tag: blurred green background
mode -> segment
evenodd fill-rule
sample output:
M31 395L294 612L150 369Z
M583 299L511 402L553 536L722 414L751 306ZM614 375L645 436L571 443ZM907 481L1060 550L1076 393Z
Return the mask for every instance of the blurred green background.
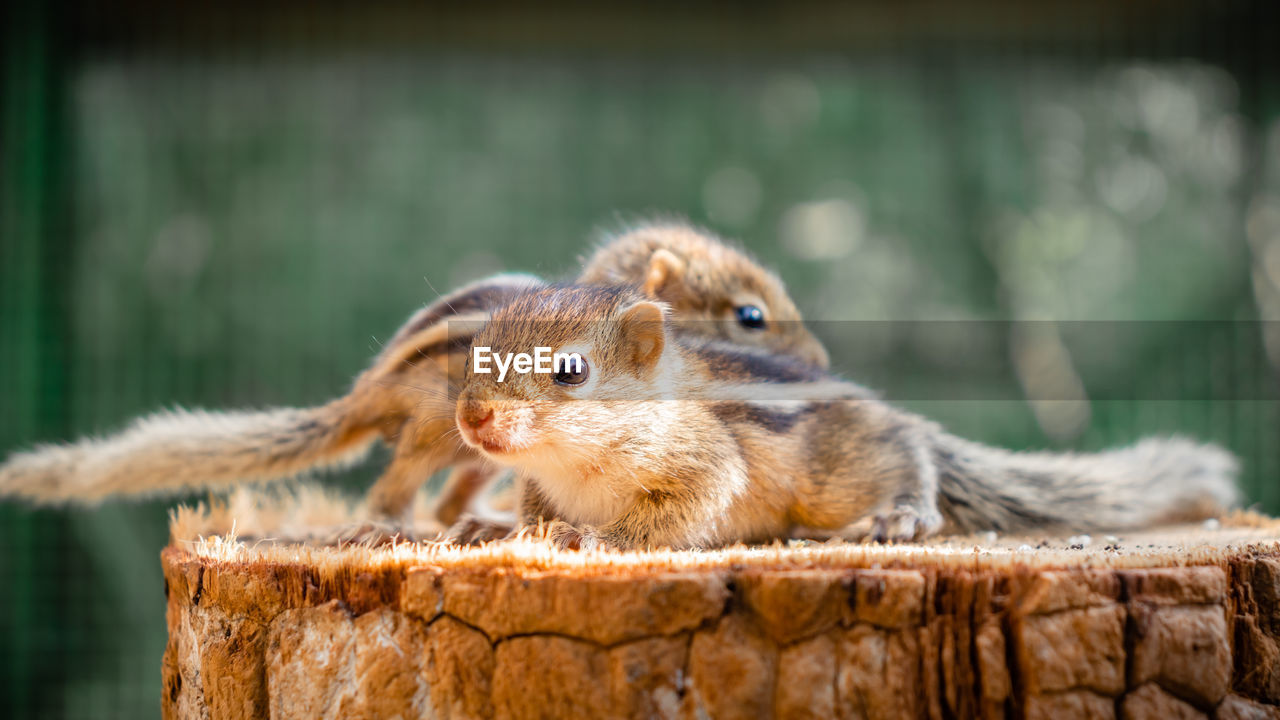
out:
M227 3L179 9L156 3L10 3L5 18L0 203L0 451L117 428L136 414L173 405L219 408L317 403L338 395L411 311L457 284L504 268L566 278L596 232L652 215L680 215L737 239L779 271L832 349L836 367L971 437L1015 448L1100 448L1151 433L1183 432L1225 443L1242 457L1249 500L1280 512L1280 410L1275 389L1280 317L1280 92L1273 2L987 2L546 5L431 8L412 3ZM0 505L0 715L6 717L155 718L165 629L158 553L166 540L166 500L59 511ZM378 471L377 459L329 482L358 492Z

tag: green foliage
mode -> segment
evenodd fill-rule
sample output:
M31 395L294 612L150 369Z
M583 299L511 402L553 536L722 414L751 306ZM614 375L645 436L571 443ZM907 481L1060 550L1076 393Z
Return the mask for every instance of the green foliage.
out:
M1270 511L1280 510L1275 439L1280 421L1259 325L1247 322L1225 339L1220 324L1150 322L1278 317L1254 298L1260 257L1275 238L1247 243L1242 199L1266 192L1265 175L1246 172L1259 129L1241 117L1235 81L1215 67L1185 63L1086 65L1033 62L1011 70L976 61L937 65L881 60L756 61L742 65L435 56L291 61L91 59L73 68L68 89L68 231L8 233L5 260L32 264L5 268L3 385L15 394L0 432L6 447L114 429L136 414L175 404L215 408L317 403L336 396L411 311L461 282L506 268L566 278L597 232L656 214L682 215L739 240L779 272L832 347L836 366L971 437L1012 447L1106 447L1150 433L1183 432L1225 443L1245 458L1248 493ZM68 512L0 508L8 673L14 713L131 718L155 714L164 634L162 582L155 556L164 542L164 501ZM1043 324L1063 348L1044 365L1008 324L974 325L972 321L1110 321L1091 330ZM361 489L379 470L371 464L333 481ZM890 339L872 342L876 327L835 321L890 321ZM36 364L54 381L42 397L31 390ZM61 279L54 287L27 287L34 277Z

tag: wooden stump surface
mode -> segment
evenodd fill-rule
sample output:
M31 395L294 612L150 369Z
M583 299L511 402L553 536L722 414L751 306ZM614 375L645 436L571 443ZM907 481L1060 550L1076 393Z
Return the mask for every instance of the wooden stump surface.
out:
M625 717L796 718L998 717L1031 718L1280 718L1280 523L1248 514L1224 521L1220 527L1187 527L1107 538L965 538L894 547L836 544L699 552L563 553L531 540L467 549L425 543L343 548L231 539L179 514L173 544L162 553L168 601L163 706L165 718Z

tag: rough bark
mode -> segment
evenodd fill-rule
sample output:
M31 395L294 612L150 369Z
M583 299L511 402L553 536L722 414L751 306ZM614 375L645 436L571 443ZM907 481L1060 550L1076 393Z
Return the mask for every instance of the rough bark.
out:
M522 560L490 550L474 563L457 551L448 556L334 552L290 555L277 547L256 557L252 544L220 555L178 544L163 551L170 637L163 664L166 718L620 717L709 718L966 718L1280 718L1280 548L1254 542L1211 553L1162 550L1168 557L1135 561L1099 559L1103 551L1077 553L1078 562L1001 560L941 561L902 552L880 567L855 553L781 549L690 563Z

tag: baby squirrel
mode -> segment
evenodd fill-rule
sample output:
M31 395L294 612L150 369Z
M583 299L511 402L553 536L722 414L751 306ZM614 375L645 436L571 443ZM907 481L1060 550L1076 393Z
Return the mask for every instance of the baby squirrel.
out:
M421 484L438 470L456 464L435 510L438 520L449 526L492 475L492 467L456 439L450 378L461 379L471 336L494 308L543 281L533 276L511 274L478 281L445 296L411 316L344 396L318 407L241 412L171 411L140 418L116 435L15 453L0 468L0 496L17 496L36 503L95 502L114 496L172 493L180 490L288 478L311 469L355 463L380 437L393 446L393 460L368 493L372 510L385 518L401 519ZM584 281L626 282L667 303L675 317L694 319L686 331L723 337L778 350L825 368L828 356L820 343L804 327L779 278L712 235L678 223L642 225L604 243L586 264Z
M740 250L688 225L668 224L642 226L616 238L603 241L589 257L582 259L583 269L577 281L582 284L638 286L641 293L666 303L677 322L672 329L682 334L714 338L771 351L823 369L829 367L829 357L823 345L809 332L781 280ZM448 527L455 524L473 497L484 489L495 473L475 470L454 473L446 482L437 501L436 518ZM475 532L490 533L510 527L484 521L457 536L470 540ZM461 367L450 377L462 379Z
M626 287L563 286L527 289L497 311L472 342L498 353L532 352L538 346L581 355L582 365L564 359L551 374L479 374L469 367L457 401L457 421L464 443L495 462L518 470L520 483L520 523L527 528L541 524L560 545L576 547L710 547L792 536L908 540L938 532L1095 530L1132 528L1214 512L1237 503L1234 457L1219 448L1178 439L1147 439L1129 448L1088 455L1008 452L949 436L938 424L886 404L861 387L794 360L676 332L669 306Z

